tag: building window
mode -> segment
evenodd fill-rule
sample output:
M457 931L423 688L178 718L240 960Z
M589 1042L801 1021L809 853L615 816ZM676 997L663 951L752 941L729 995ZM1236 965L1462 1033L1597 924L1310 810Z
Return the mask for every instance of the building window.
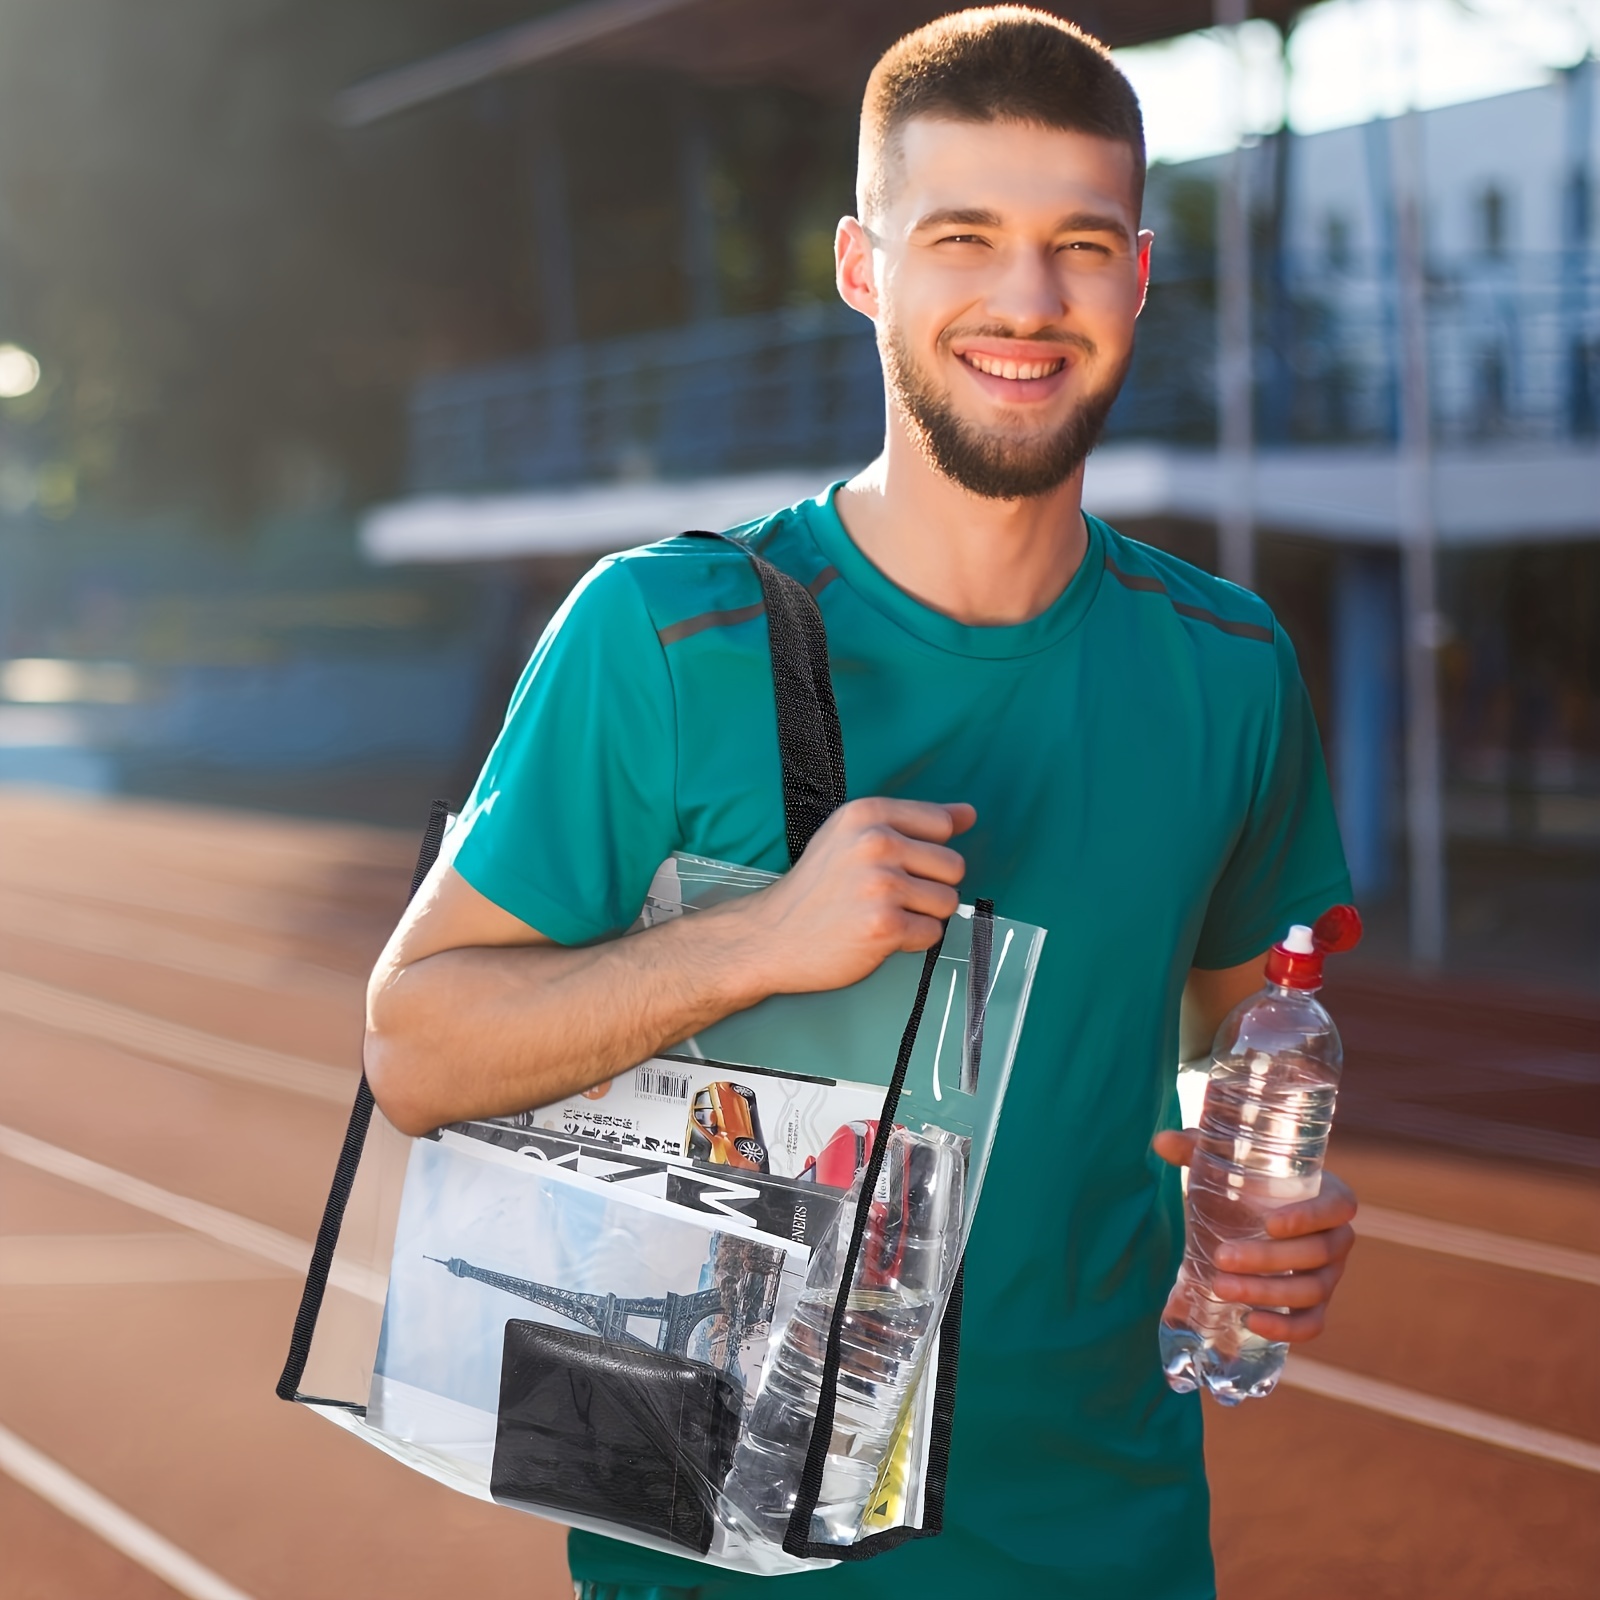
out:
M1593 192L1589 174L1580 167L1569 174L1566 189L1566 207L1570 246L1581 247L1589 242L1593 223Z
M1505 352L1499 344L1492 344L1480 349L1476 365L1476 393L1477 427L1480 434L1492 435L1503 431L1508 413L1508 376Z
M1600 340L1577 337L1570 345L1567 394L1569 430L1574 438L1590 438L1600 431Z
M1338 271L1347 269L1351 261L1351 231L1348 218L1340 213L1330 213L1326 216L1324 230L1326 263L1330 269Z
M1482 191L1478 203L1479 242L1482 253L1497 259L1505 254L1507 229L1506 200L1503 191L1495 185L1491 185Z

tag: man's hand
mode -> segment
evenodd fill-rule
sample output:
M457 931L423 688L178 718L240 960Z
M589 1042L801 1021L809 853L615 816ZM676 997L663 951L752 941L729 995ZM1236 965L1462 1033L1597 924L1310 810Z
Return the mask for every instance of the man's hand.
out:
M972 827L977 815L971 805L870 798L850 802L835 811L818 831L793 869L765 890L725 908L746 925L745 949L757 993L808 992L841 988L860 981L896 952L926 950L938 940L942 924L956 911L966 862L946 841Z
M1218 1298L1255 1307L1245 1322L1250 1331L1273 1342L1303 1342L1317 1337L1323 1329L1328 1306L1356 1237L1351 1224L1357 1209L1354 1194L1344 1182L1325 1170L1317 1197L1276 1209L1265 1216L1268 1240L1238 1241L1219 1245L1215 1262L1221 1270L1210 1287ZM1175 1167L1189 1164L1196 1141L1195 1131L1168 1131L1158 1134L1152 1145L1157 1154Z
M822 826L794 868L767 889L629 936L584 946L560 947L483 896L453 870L450 840L393 934L369 981L365 1067L378 1104L400 1130L416 1134L459 1119L519 1111L595 1084L776 993L830 990L858 982L896 952L928 949L956 907L965 862L944 842L973 825L972 807L865 798L845 805Z

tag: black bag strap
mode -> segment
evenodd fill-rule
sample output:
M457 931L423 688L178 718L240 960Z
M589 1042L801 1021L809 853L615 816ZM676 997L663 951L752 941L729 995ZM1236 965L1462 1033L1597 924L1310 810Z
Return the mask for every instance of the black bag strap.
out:
M337 1406L365 1416L365 1404L302 1394L299 1386L304 1374L347 1204L350 1198L374 1108L373 1095L363 1071L358 1087L314 1246L284 1368L276 1386L277 1397L287 1401ZM449 802L436 798L431 807L407 899L414 897L438 855L450 810Z
M744 553L757 573L767 619L777 718L787 846L791 864L796 863L815 831L846 798L845 768L841 729L828 664L826 631L816 600L806 587L758 554L748 543L725 534L693 529L685 537L717 539Z

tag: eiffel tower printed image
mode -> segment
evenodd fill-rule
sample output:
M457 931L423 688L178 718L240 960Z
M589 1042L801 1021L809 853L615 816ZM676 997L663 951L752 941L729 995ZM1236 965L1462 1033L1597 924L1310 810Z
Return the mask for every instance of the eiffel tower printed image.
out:
M458 1278L471 1278L554 1311L608 1340L648 1346L674 1355L687 1355L690 1334L701 1322L725 1309L721 1290L711 1289L684 1296L669 1292L664 1297L637 1299L572 1291L491 1271L454 1256L447 1261L432 1258ZM652 1343L633 1334L628 1325L631 1318L652 1319L659 1324L659 1335Z
M805 1262L770 1235L723 1225L706 1214L630 1193L462 1136L447 1134L438 1141L416 1141L410 1153L368 1406L370 1425L408 1442L458 1453L469 1445L487 1463L495 1439L507 1321L531 1319L636 1350L644 1348L710 1365L749 1393L765 1362L784 1276L796 1293L804 1280Z
M569 1289L495 1271L458 1257L424 1257L447 1269L457 1279L472 1279L550 1310L604 1339L706 1360L743 1384L745 1377L737 1359L751 1336L769 1329L779 1288L781 1256L770 1247L724 1233L713 1234L710 1260L702 1276L710 1276L710 1285L689 1293L670 1292L655 1297L631 1297ZM643 1338L629 1326L634 1320L656 1323L655 1338ZM709 1322L711 1326L699 1341L694 1336Z

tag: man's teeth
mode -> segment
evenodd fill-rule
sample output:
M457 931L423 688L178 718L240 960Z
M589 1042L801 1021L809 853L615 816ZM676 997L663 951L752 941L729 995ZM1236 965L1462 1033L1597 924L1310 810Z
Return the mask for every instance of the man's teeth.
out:
M983 373L1013 380L1032 380L1052 375L1064 366L1064 359L1048 361L1021 362L997 359L968 352L963 359Z

